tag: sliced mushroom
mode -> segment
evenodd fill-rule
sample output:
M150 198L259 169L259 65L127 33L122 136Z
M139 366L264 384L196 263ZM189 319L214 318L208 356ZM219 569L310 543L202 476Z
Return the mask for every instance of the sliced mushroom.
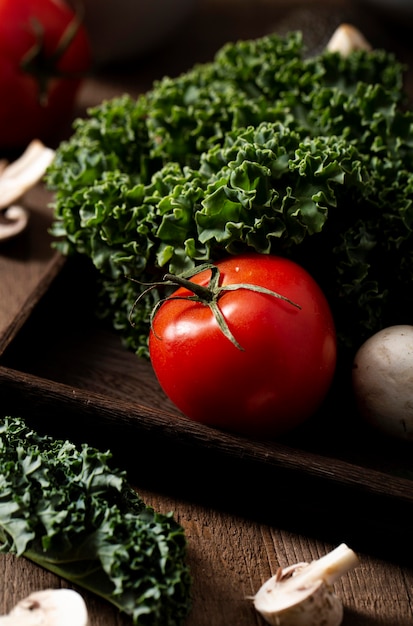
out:
M21 156L15 161L5 166L0 172L0 209L5 209L18 200L22 195L36 184L42 178L53 159L55 154L53 150L45 146L41 141L36 139L31 142Z
M0 242L14 237L26 229L29 219L29 212L24 208L18 205L13 205L3 211L0 211Z
M48 590L36 591L21 601L6 615L0 617L0 626L88 626L88 614L85 602L80 594L73 590L69 589L46 589Z
M19 158L10 164L3 160L0 161L0 241L7 240L21 233L27 227L29 216L28 211L21 206L14 204L18 200L43 177L55 154L53 150L44 146L40 140L33 140Z
M255 608L270 625L277 626L330 626L339 626L343 618L343 606L341 600L334 592L332 585L339 577L355 567L358 563L358 556L345 544L341 544L336 549L312 563L298 563L286 568L280 568L276 575L265 582L253 598Z
M338 52L343 56L347 56L352 52L358 50L371 50L372 48L370 44L361 32L355 27L349 24L344 23L337 28L330 39L326 47L329 52Z

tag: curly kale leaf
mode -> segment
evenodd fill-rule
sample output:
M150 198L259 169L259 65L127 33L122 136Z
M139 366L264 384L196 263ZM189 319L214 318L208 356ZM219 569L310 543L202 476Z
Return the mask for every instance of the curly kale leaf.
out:
M56 440L33 431L20 418L4 417L0 424L0 550L25 557L75 584L101 596L132 617L133 623L139 626L158 625L177 626L183 622L190 609L190 574L186 561L186 541L183 529L170 514L161 514L146 506L140 497L128 484L125 473L110 467L110 452L101 452L87 445L78 447L68 441Z
M61 252L82 254L89 257L99 272L101 287L100 311L122 335L127 345L142 355L146 354L150 310L159 294L153 292L136 307L133 328L128 318L141 287L131 280L159 280L166 271L176 273L229 254L252 251L287 255L309 269L324 289L333 308L341 345L354 347L385 323L397 323L413 313L413 300L409 294L411 254L413 143L413 113L407 109L403 87L403 67L386 51L358 51L346 57L327 52L314 57L306 57L300 33L292 33L284 38L275 35L225 45L212 62L198 66L175 78L166 77L154 84L153 89L135 101L126 96L102 104L76 123L73 136L59 148L46 180L55 193L55 220L52 229Z

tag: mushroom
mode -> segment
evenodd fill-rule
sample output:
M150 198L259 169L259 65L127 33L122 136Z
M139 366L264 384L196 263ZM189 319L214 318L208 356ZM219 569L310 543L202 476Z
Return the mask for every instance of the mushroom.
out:
M358 50L364 50L368 51L372 49L370 44L359 30L350 24L344 23L337 28L330 39L326 47L329 52L338 52L343 56L347 56L352 52Z
M13 204L18 200L43 177L55 154L53 150L44 146L42 142L36 139L31 142L21 156L15 161L9 164L5 160L0 161L0 241L8 239L15 236L24 230L27 226L29 215L26 209L19 205Z
M311 563L298 563L286 568L280 568L275 575L266 581L252 599L255 608L270 625L277 626L331 626L339 626L343 618L343 606L341 600L334 592L332 586L335 581L358 564L358 558L354 552L343 543L326 555Z
M19 602L8 614L0 617L0 626L88 626L88 614L85 602L80 594L73 590L64 588L66 589L48 589L34 592L24 599Z
M411 442L413 441L413 325L403 324L384 328L369 337L359 348L354 358L352 373L352 385L357 408L360 415L366 422L386 436Z
M4 166L0 173L0 209L4 209L17 200L40 180L51 163L54 157L54 151L46 147L40 140L34 139L27 147L21 156L13 162Z
M24 207L17 205L13 205L0 212L0 241L4 241L13 237L25 230L29 220L29 212Z

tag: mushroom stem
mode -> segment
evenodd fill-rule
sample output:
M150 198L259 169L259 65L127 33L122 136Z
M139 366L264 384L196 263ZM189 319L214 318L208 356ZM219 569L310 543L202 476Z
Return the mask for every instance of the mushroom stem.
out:
M299 573L287 580L284 584L284 591L288 586L304 588L312 585L321 580L327 585L331 585L340 577L355 567L358 563L358 558L354 552L346 544L342 543L336 548L319 559L314 561L302 569Z

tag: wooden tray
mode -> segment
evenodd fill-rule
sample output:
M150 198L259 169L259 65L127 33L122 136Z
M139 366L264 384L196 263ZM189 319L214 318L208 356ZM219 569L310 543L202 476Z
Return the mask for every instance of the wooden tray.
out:
M88 442L113 451L115 458L132 476L149 486L239 510L246 514L296 524L304 520L307 534L327 524L335 507L340 507L340 514L334 519L334 532L342 540L344 534L353 545L362 531L364 544L371 535L370 526L373 517L376 531L393 537L385 544L393 549L398 536L392 530L395 520L398 530L408 521L413 505L411 446L381 438L367 429L360 421L347 398L332 396L324 410L303 428L276 442L252 440L193 423L180 414L162 393L149 363L126 350L115 332L96 321L94 274L82 260L65 260L51 248L47 227L51 219L47 193L39 187L28 195L27 205L32 213L31 225L26 234L0 250L0 385L3 413L23 415L38 428L53 435ZM311 519L304 517L311 507Z
M48 289L55 276L59 273L65 261L51 247L51 238L48 233L48 227L51 221L51 210L49 206L52 197L39 185L26 194L24 201L26 207L30 213L29 228L17 238L0 243L0 355L30 315L34 307Z
M276 442L254 441L195 424L177 412L160 390L150 365L124 349L119 337L111 330L98 323L95 314L94 276L81 261L65 260L52 249L47 229L51 221L50 197L40 185L26 196L26 204L31 212L30 228L23 236L0 246L0 393L3 413L21 414L45 432L110 448L118 461L141 485L218 506L282 525L317 534L335 541L347 540L355 549L359 537L365 549L387 548L391 554L400 542L400 556L405 557L404 531L409 534L413 510L412 447L384 439L366 429L355 414L348 386L335 388L323 412L303 428ZM357 24L372 42L398 51L400 40L373 20L370 11L361 14L351 3L318 2L309 9L303 2L260 3L260 12L245 2L245 12L238 10L235 21L232 3L220 3L201 19L182 46L174 45L158 56L158 65L135 69L131 75L88 81L82 95L79 112L121 91L141 92L158 76L186 69L188 63L210 59L214 51L227 40L264 34L263 29L275 29L282 33L301 28L311 51L324 46L337 24L347 21ZM413 77L410 69L406 86L412 95ZM207 31L212 37L198 36Z

